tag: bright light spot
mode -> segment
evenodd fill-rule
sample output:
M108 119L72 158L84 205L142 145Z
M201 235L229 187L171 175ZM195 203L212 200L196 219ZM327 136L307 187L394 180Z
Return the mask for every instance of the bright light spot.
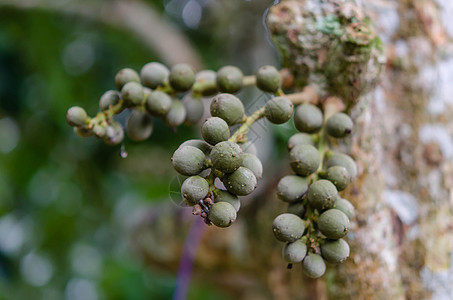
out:
M183 11L182 12L182 17L184 22L187 27L194 29L198 28L201 19L202 13L202 8L198 2L193 0L191 0L187 2L187 3L184 7Z
M49 282L53 274L53 267L49 260L40 255L36 253L32 252L23 257L20 263L20 271L24 281L33 286L39 287L43 286Z
M96 289L95 285L90 281L83 279L78 278L74 278L69 281L66 287L65 294L65 300L96 300L99 298Z
M14 216L10 214L10 215L5 216L0 219L0 250L9 254L15 253L20 250L20 249L24 243L25 229L22 223Z
M20 133L19 128L15 121L12 118L6 117L1 119L0 120L0 152L5 154L11 152L17 145L20 137Z
M94 50L92 44L86 41L78 39L74 41L65 47L62 58L64 67L66 71L70 74L74 76L83 74L91 68L94 63L95 59L95 55Z
M98 277L102 270L102 258L98 250L93 247L86 245L81 244L77 244L73 246L70 254L71 258L72 269L81 276L91 278Z

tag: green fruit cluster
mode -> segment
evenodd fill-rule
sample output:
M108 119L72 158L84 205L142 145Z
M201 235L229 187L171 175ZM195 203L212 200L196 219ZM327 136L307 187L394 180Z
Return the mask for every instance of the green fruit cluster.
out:
M350 252L349 246L344 239L350 228L350 219L354 217L354 207L348 200L341 198L339 192L343 191L357 175L357 168L355 162L350 156L340 153L332 153L328 148L329 137L337 139L345 137L352 132L353 122L345 113L336 113L325 120L322 110L312 104L302 104L295 110L294 121L295 126L300 132L293 135L288 142L288 148L291 168L295 174L283 176L280 180L277 187L277 197L288 204L287 212L276 217L273 224L273 233L279 241L285 242L282 254L284 260L291 265L295 263L301 263L303 271L308 277L315 278L321 277L326 271L326 262L333 264L341 263L346 260Z

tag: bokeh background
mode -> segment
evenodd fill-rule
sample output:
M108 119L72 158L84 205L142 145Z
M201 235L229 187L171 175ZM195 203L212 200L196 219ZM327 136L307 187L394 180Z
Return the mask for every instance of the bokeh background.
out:
M185 218L188 225L193 217L173 211L179 208L172 192L178 191L176 173L171 167L170 156L183 140L199 137L198 128L181 127L175 132L156 120L152 137L147 142L135 143L126 139L123 146L128 158L120 158L121 146L110 147L93 138L84 139L77 137L65 121L65 112L71 105L81 105L93 116L97 111L99 99L103 92L114 87L113 77L120 68L129 67L139 70L144 63L161 60L168 65L187 61L197 69L207 68L215 70L226 64L235 64L250 74L264 64L278 65L277 53L269 41L263 22L266 9L274 1L186 0L143 1L59 0L0 0L0 299L54 299L83 300L108 299L170 299L175 288L178 259L168 257L168 252L161 249L162 243L171 244L174 232L183 241L188 229L186 225L166 230L175 224L174 218ZM261 156L267 166L281 154L271 150L275 144L281 143L294 129L287 127L272 127L253 133L259 137ZM205 284L203 276L192 279L188 299L231 299L231 295L211 284ZM134 233L140 224L150 225L159 216L159 224L152 226L153 235L134 239ZM245 102L260 99L259 91L253 90L241 96ZM152 260L143 257L143 244L152 255ZM182 243L172 245L179 254ZM119 120L123 122L126 116L120 115Z

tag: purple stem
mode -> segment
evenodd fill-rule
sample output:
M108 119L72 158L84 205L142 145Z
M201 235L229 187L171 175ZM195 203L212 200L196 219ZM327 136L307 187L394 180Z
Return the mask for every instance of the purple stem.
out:
M196 252L206 228L203 218L196 218L194 222L192 223L191 228L187 236L184 246L180 262L176 284L176 287L173 296L172 300L184 300L187 298L187 294L190 281L193 269L193 265Z

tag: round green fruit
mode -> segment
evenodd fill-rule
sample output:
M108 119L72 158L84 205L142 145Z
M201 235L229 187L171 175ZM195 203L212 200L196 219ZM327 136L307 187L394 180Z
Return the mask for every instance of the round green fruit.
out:
M220 142L228 140L230 136L230 132L228 124L222 119L217 117L211 117L206 120L202 126L201 131L202 136L205 141L212 145L215 145Z
M134 110L130 115L127 121L126 128L126 133L130 139L137 142L145 140L150 136L153 130L153 125L152 120L148 113L143 111Z
M122 87L121 91L122 99L129 105L139 105L143 102L144 98L144 90L141 84L136 82L128 82Z
M304 259L302 263L302 268L305 275L311 278L318 278L322 276L325 272L326 270L326 265L323 259L320 255L312 253L309 253Z
M295 175L288 175L282 178L281 178L278 184L277 189L277 195L280 200L290 203L296 202L301 200L302 196L307 192L308 188L308 182L305 178Z
M347 242L342 239L336 240L326 240L324 244L321 245L321 252L322 256L326 261L330 263L335 264L343 263L349 256L350 252L350 248Z
M300 217L303 217L305 212L305 207L303 203L304 202L297 202L293 203L289 203L288 207L287 212L290 213L294 214Z
M188 140L182 143L179 148L183 147L184 146L192 146L197 148L201 150L205 155L209 155L213 147L204 141L199 139L190 139L192 140Z
M211 70L202 70L196 74L196 82L199 83L211 86L210 88L205 88L203 89L201 94L206 97L214 95L218 92L216 82L216 72L215 72Z
M168 83L169 77L170 72L166 66L160 63L156 62L152 62L144 65L141 70L140 75L142 84L147 87L154 89L160 86L164 86Z
M172 88L176 91L180 92L184 92L190 89L193 85L195 81L195 74L192 68L187 64L175 64L171 69L169 77L169 81Z
M295 112L294 117L294 123L297 130L301 132L308 133L316 133L322 127L323 123L323 114L319 108L311 104L303 104L298 106Z
M152 91L148 96L146 102L146 108L148 112L152 115L156 117L163 117L168 113L170 109L172 104L172 100L170 96L167 94L163 92L159 91Z
M226 202L217 202L212 205L210 209L208 217L209 219L215 226L224 228L225 227L229 227L236 219L237 214L235 209L230 203Z
M243 75L242 71L238 68L233 66L225 66L218 70L217 75L216 81L219 92L230 93L236 93L242 88L243 84Z
M347 200L342 198L339 198L335 201L334 208L339 210L343 212L349 219L352 219L355 215L354 207L351 202Z
M343 191L349 185L351 177L346 168L345 168L341 166L333 166L328 168L325 174L325 178L333 183L336 187L338 191Z
M210 155L214 168L222 172L227 173L232 173L240 167L242 163L242 151L240 147L236 143L229 141L224 141L216 144L213 148Z
M329 135L336 138L343 138L350 134L352 132L353 126L353 122L351 118L347 115L343 113L336 113L329 118L326 123L326 130Z
M217 202L227 202L229 203L235 208L236 212L239 211L241 204L241 203L238 197L237 196L232 194L227 191L223 190L218 190L214 192L215 198L214 196L214 201Z
M258 180L262 178L263 170L263 166L259 158L256 156L252 154L248 153L243 153L242 156L243 161L242 162L242 166L252 171Z
M94 135L99 138L104 138L106 134L106 130L105 126L101 125L95 124L92 129Z
M128 68L124 68L117 73L114 80L116 86L118 90L122 90L123 86L129 82L133 82L140 83L140 78L138 74L135 70Z
M188 93L182 100L182 102L185 108L186 112L186 118L184 122L186 125L191 126L196 125L199 123L203 116L204 112L204 106L202 100L203 99L193 97L192 94Z
M210 105L210 109L211 115L215 117L219 117L226 121L230 126L236 124L241 123L244 118L244 107L241 101L236 96L229 94L220 94L214 97Z
M66 114L66 119L69 125L74 126L83 126L87 123L88 119L88 117L86 112L82 107L76 106L72 106L74 107L69 108Z
M198 203L206 197L209 191L209 183L203 177L197 176L191 176L186 179L183 183L181 187L181 193L183 198L188 205L192 206Z
M283 248L282 255L286 262L291 263L296 263L303 262L301 261L305 258L307 251L307 246L301 241L299 240L291 243L287 243Z
M256 76L256 84L258 88L266 92L275 93L280 89L282 84L282 80L281 76L279 72L276 68L272 66L267 65L262 67L257 71Z
M273 222L273 232L276 238L281 241L286 242L293 242L301 238L305 230L305 223L301 218L296 215L288 213L283 213L276 217Z
M315 172L318 168L321 162L321 158L317 149L313 146L305 144L295 146L289 153L290 161L290 165L295 173L301 176L307 176Z
M172 104L168 113L165 115L164 120L167 125L171 127L176 127L182 124L184 121L186 117L186 110L184 106L180 100L176 98L172 100Z
M296 146L299 145L305 144L315 146L315 142L313 138L310 134L302 133L297 133L290 137L290 138L288 141L287 147L289 151Z
M104 142L109 145L116 145L122 142L124 138L124 130L121 124L117 122L113 121L110 125L106 127L106 133L104 138Z
M282 124L290 120L292 115L294 106L290 100L284 97L276 97L271 99L266 103L264 112L265 116L271 123L278 124Z
M347 170L351 177L351 180L357 177L357 167L355 161L349 156L345 154L340 153L336 153L331 156L330 156L326 162L325 167L326 168L328 168L334 166L341 166L347 169Z
M337 209L329 209L321 214L318 219L318 228L323 235L330 239L339 239L345 236L349 230L350 224L348 217L341 211Z
M206 168L206 158L204 153L199 149L192 146L184 146L177 149L173 155L172 159L172 163L175 170L182 175L191 176L197 175Z
M222 181L229 192L235 195L241 196L245 196L253 192L257 185L257 181L256 177L252 171L244 167L239 167L237 170L230 174L226 174Z
M334 204L338 197L338 192L335 186L330 181L326 180L318 180L310 185L307 193L307 197L310 205L315 208L321 211L322 210L327 209L333 207Z
M104 111L117 104L119 104L118 103L120 99L120 95L117 91L111 90L107 91L101 96L99 103L99 106L101 111Z

